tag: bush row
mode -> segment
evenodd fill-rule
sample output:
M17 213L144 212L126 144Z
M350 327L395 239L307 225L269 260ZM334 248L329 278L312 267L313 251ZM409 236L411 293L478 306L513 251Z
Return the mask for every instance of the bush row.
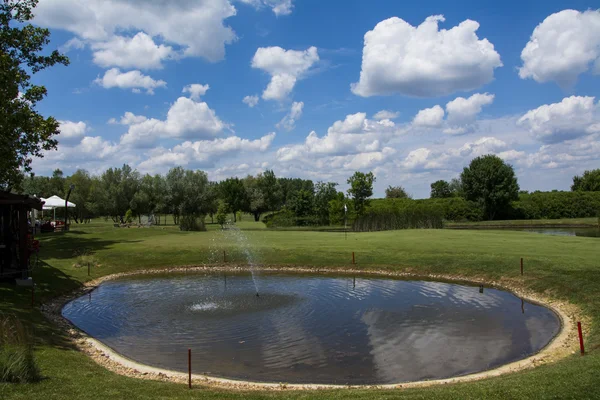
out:
M600 212L600 192L576 192L557 191L553 192L543 192L523 193L519 195L519 200L512 203L510 207L497 213L496 219L552 219L597 217ZM367 212L382 209L388 206L395 207L405 207L409 204L422 204L430 206L429 210L436 215L441 212L444 220L457 222L468 221L480 221L484 219L483 211L478 203L466 200L460 197L451 198L414 200L408 199L379 199L373 200Z
M442 220L455 222L474 221L481 221L485 219L483 211L479 204L460 197L415 200L409 199L373 199L362 217L354 218L350 212L348 224L356 231L371 231L412 228L437 228L441 226ZM544 192L522 193L517 201L513 202L510 207L497 213L496 219L550 219L595 217L600 215L600 192L556 192ZM286 209L267 216L262 220L270 227L310 226L319 224L314 217L296 218L293 212Z
M420 206L424 207L436 216L441 214L443 219L449 221L479 221L484 218L483 211L475 202L468 201L460 197L453 197L451 198L421 199L422 200L402 199L377 199L372 201L368 211L383 209L387 205L398 208L404 208Z
M519 200L513 203L510 213L507 217L511 219L548 219L571 218L584 218L597 216L600 211L600 192L585 192L581 191L569 192L560 192L535 192L528 194L521 194Z
M443 209L437 204L401 199L396 199L395 201L379 202L372 204L365 214L355 219L352 225L353 230L361 232L415 228L428 229L436 229L443 228Z

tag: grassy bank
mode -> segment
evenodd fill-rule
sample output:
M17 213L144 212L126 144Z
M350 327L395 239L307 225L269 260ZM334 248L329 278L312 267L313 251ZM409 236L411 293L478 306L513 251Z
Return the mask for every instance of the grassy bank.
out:
M201 388L190 391L183 385L139 380L120 376L106 370L73 348L67 339L35 309L31 310L29 290L0 283L0 309L16 315L32 329L36 338L35 354L44 378L36 384L0 384L0 399L206 398L395 398L399 396L411 399L498 398L600 398L597 387L600 364L600 241L594 238L560 237L505 231L411 230L348 234L348 239L338 233L293 231L282 232L259 229L245 232L259 261L265 264L278 264L347 267L351 261L351 251L355 252L358 265L361 269L377 268L428 273L461 274L493 280L503 277L519 279L519 257L525 257L524 287L571 301L592 317L591 334L585 339L589 353L584 357L574 355L560 362L519 373L477 382L411 390L374 392L364 390L313 392L238 392ZM64 234L51 234L42 237L42 264L34 273L38 300L46 300L76 288L88 279L87 268L75 267L80 254L90 254L99 265L92 269L92 278L113 273L144 268L197 264L220 260L225 249L231 262L243 262L244 256L232 238L219 232L218 226L209 225L209 232L180 232L173 226L147 228L113 228L111 224L96 222ZM242 221L241 226L252 229L254 222Z

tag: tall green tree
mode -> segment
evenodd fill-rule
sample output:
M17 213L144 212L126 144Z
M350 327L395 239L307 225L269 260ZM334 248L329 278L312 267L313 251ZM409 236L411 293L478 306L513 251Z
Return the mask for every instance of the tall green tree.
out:
M314 194L311 190L302 189L296 192L294 196L290 201L289 209L293 212L297 220L298 225L308 225L312 222L310 217L314 214Z
M24 194L33 195L37 196L39 198L46 198L52 195L50 188L50 178L46 176L28 176L23 180L22 185Z
M317 219L317 223L320 225L328 225L331 223L330 219L329 206L331 201L337 198L338 192L336 189L337 183L329 182L317 182L315 188L314 205L315 215Z
M220 198L231 207L230 208L229 212L233 212L234 222L237 222L237 217L236 212L247 209L248 199L244 182L236 177L234 178L229 178L223 181L219 185Z
M250 213L253 215L256 222L260 221L260 216L264 213L268 211L266 204L264 195L259 184L259 179L253 176L248 175L243 181L246 192L247 200L246 204L247 208L243 211Z
M184 180L185 170L181 167L174 167L169 170L165 178L167 189L167 208L172 214L174 223L179 225L179 217L181 214L181 206L184 200L185 193L184 190Z
M126 212L130 209L136 209L137 205L134 198L139 186L139 173L126 164L121 168L110 168L103 173L100 179L99 185L95 185L93 197L99 202L98 209L103 215L110 216L116 222L123 221Z
M431 189L431 193L430 198L446 198L453 197L452 189L451 188L450 183L444 180L439 180L434 182L430 185Z
M401 186L388 186L388 187L385 191L385 195L387 199L394 198L409 198L411 197L405 189Z
M465 197L462 180L461 181L460 175L458 178L454 178L450 180L449 186L453 197Z
M312 180L306 180L298 178L278 178L278 181L281 188L281 193L283 205L289 206L291 202L295 200L297 193L302 190L308 191L314 193L315 188L314 184Z
M571 191L600 191L600 169L593 170L586 170L582 176L573 176L573 184L571 187Z
M56 195L64 198L65 194L65 179L63 171L59 169L54 169L52 176L49 181L49 185L48 189L50 190L50 196Z
M356 216L350 207L346 213L346 209L349 199L347 199L343 192L337 192L334 198L329 201L329 218L330 224L335 225L342 225L349 220L353 219Z
M184 194L182 203L180 209L181 214L180 229L188 231L193 230L197 231L202 230L206 230L204 223L204 217L208 214L211 201L209 197L211 196L208 178L205 172L201 171L196 171L186 170L183 179L183 190Z
M347 191L349 195L353 198L354 209L358 217L363 214L366 207L369 203L369 199L373 194L373 183L377 180L372 172L367 173L367 174L357 171L346 181L351 186Z
M69 210L69 214L72 216L76 223L83 223L88 221L93 215L92 211L93 207L89 205L93 201L92 194L92 178L86 170L80 169L65 179L64 190L68 192L70 185L74 184L74 188L68 201L75 203L76 207L74 211Z
M55 137L59 132L59 122L52 117L44 117L36 111L37 103L47 95L45 86L31 84L31 75L56 64L68 65L68 58L57 51L42 55L44 48L49 42L50 31L27 23L33 18L33 10L38 0L2 0L0 4L0 144L0 190L20 189L23 178L22 171L31 172L32 157L42 157L44 151L55 149L57 145Z
M462 184L466 199L479 203L488 219L492 220L497 212L507 207L511 201L518 200L519 186L512 166L506 163L496 155L485 155L472 160L469 166L464 169L461 175Z
M265 206L268 210L273 212L279 210L283 203L283 196L281 187L278 180L275 175L274 170L266 170L265 172L257 176L258 181L258 185L262 193L264 200Z

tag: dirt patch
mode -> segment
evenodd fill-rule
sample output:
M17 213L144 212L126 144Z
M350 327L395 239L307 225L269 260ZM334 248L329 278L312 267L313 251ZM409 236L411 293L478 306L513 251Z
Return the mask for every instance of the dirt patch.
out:
M578 337L576 321L583 321L586 327L590 325L577 307L567 302L560 301L528 291L524 287L522 279L514 278L491 281L478 277L444 274L421 274L413 272L399 272L380 269L363 270L359 269L342 269L287 265L289 266L257 266L256 270L267 272L285 272L360 275L432 280L481 285L510 291L523 300L539 304L552 309L561 319L561 330L547 346L535 355L491 370L454 378L384 385L342 385L263 383L224 379L203 375L192 374L193 384L240 390L301 390L312 389L371 388L386 389L413 388L444 384L474 381L524 370L556 361L578 352ZM78 349L86 354L99 364L116 373L131 377L180 383L188 383L187 373L156 368L138 363L123 356L78 329L61 315L62 308L68 302L91 291L103 282L127 276L173 273L213 272L217 271L230 272L238 272L249 271L246 265L217 265L189 266L134 271L104 276L85 283L83 287L65 296L62 296L42 305L41 309L45 316L64 329Z

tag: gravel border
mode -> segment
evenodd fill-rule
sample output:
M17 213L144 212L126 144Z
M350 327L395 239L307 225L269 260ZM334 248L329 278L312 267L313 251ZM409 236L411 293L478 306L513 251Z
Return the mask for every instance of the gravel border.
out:
M371 269L325 268L289 265L273 266L260 265L253 270L267 272L313 273L391 277L445 281L455 283L467 283L510 291L518 297L526 301L542 305L554 311L561 320L561 330L546 347L536 354L524 359L490 370L452 378L381 385L344 385L310 384L266 383L226 379L197 374L192 375L193 385L199 385L238 390L301 390L353 388L358 389L372 388L381 389L415 388L463 382L470 382L533 368L537 366L557 361L578 352L578 337L576 321L587 321L576 306L569 303L553 299L549 296L536 294L523 288L523 278L519 279L508 278L490 282L480 277L470 277L462 275L438 274L425 274L409 271L399 272L382 269ZM81 351L91 357L94 361L113 372L130 377L188 384L188 374L180 372L157 368L138 363L119 354L105 345L81 331L62 316L61 311L66 303L91 291L103 282L127 276L146 275L170 273L221 272L249 272L247 265L225 264L173 267L132 271L104 276L84 283L82 287L68 294L54 299L42 305L41 310L46 317L54 322L67 333L73 344Z

